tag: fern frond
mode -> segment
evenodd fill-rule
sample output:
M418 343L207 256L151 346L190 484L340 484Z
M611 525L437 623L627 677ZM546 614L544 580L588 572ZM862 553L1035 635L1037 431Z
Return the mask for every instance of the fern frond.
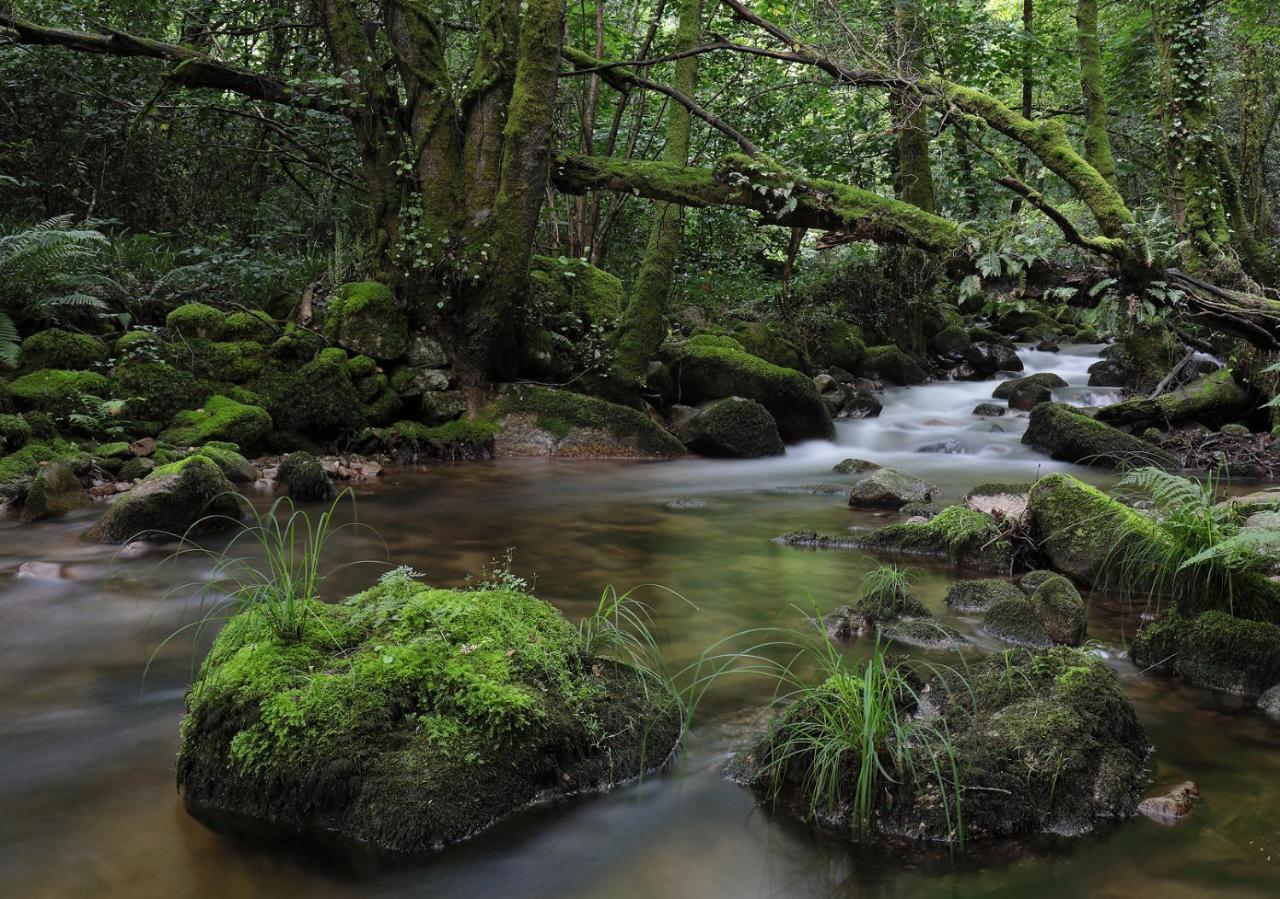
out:
M20 341L18 331L12 320L7 314L0 312L0 366L7 368L13 368L17 366L19 359Z
M1243 528L1234 535L1205 549L1184 561L1179 570L1186 570L1199 565L1210 564L1233 571L1242 571L1259 566L1263 562L1280 560L1280 531L1270 528Z

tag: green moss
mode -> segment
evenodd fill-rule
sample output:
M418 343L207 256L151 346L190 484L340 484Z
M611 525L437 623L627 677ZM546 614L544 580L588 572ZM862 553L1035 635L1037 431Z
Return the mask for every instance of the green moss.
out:
M283 333L271 346L271 357L283 362L310 362L324 348L325 342L322 336L292 323L286 325Z
M812 379L797 371L777 366L755 356L724 346L703 345L688 342L673 351L672 363L684 402L696 403L733 396L755 400L767 409L774 418L783 440L831 439L835 427Z
M374 377L377 372L378 368L377 362L371 357L363 355L358 355L348 360L348 367L350 376L355 380L359 380Z
M945 597L945 603L956 611L970 613L985 612L998 602L1005 601L1022 600L1025 596L1016 586L1006 580L995 578L960 580L951 585Z
M140 329L126 332L115 341L113 351L118 363L131 362L150 362L169 361L170 350L158 334L150 330Z
M622 314L624 299L623 284L617 277L594 266L576 259L535 255L530 258L530 299L542 305L553 314L569 313L582 319L584 325L595 324L609 326Z
M870 377L876 377L901 385L914 385L923 383L928 380L928 374L917 359L894 345L868 347L859 372Z
M38 521L61 516L88 504L90 500L84 487L69 464L59 461L49 461L39 468L23 504L21 517L24 522Z
M959 355L971 345L971 339L962 325L953 324L945 327L931 337L931 344L935 350L943 354Z
M779 327L761 322L739 322L732 329L731 334L746 352L780 367L793 369L804 372L811 372L811 363L804 350L795 340L785 334Z
M329 348L320 352L313 360L294 370L271 370L251 386L266 399L268 412L278 429L315 435L319 439L330 441L366 425L366 413L357 388L351 379L345 351L337 348Z
M20 367L28 372L43 369L80 370L89 369L104 362L107 357L107 349L99 339L87 334L54 329L48 329L28 336L21 344L20 357Z
M1055 373L1049 372L1041 372L1023 377L1013 378L1003 381L993 390L992 397L999 399L1009 399L1021 390L1030 387L1039 387L1050 390L1067 386L1067 382Z
M1186 618L1173 609L1142 628L1132 646L1131 654L1136 664L1178 676L1195 685L1255 697L1280 681L1280 625L1237 618L1220 611L1207 612L1194 618Z
M500 429L499 424L492 418L486 415L471 419L462 418L431 427L412 421L401 421L394 424L390 430L403 439L419 442L438 441L448 442L467 441L476 441L481 442L493 439Z
M93 454L100 459L118 458L122 459L131 457L130 444L125 441L117 441L113 442L100 444Z
M55 439L49 442L28 443L20 449L0 458L0 493L10 494L36 474L41 462L64 461L78 474L87 471L92 462L88 454L72 443Z
M819 325L811 335L807 343L809 358L816 369L839 367L850 373L854 373L858 371L865 357L867 349L860 330L854 325L841 321L830 321Z
M245 405L223 396L215 395L208 400L201 409L184 411L175 416L173 426L161 435L163 440L182 446L195 446L212 441L226 441L245 447L260 446L272 428L272 419L263 408Z
M254 481L257 476L256 468L247 458L240 453L238 444L217 440L208 442L194 450L193 454L203 456L213 461L228 480L234 483L248 483Z
M404 353L408 343L408 331L405 313L396 306L394 295L388 286L377 282L370 281L343 284L329 299L325 314L324 331L327 339L357 353L380 359L395 359Z
M226 316L222 336L231 341L252 341L265 346L274 342L280 334L280 328L270 314L260 310L235 312Z
M252 341L230 342L198 342L193 344L195 355L192 367L197 373L216 381L243 384L258 376L263 369L266 352L260 344Z
M1192 419L1208 424L1230 422L1249 411L1252 405L1249 393L1236 383L1231 370L1222 368L1200 380L1154 399L1136 398L1102 408L1096 415L1096 420L1112 425L1158 422L1164 424Z
M727 349L745 353L747 349L735 338L728 335L705 332L692 335L686 342L685 347L707 347Z
M276 476L279 483L287 489L290 497L301 502L331 500L337 493L332 481L317 458L306 452L295 452L290 454L281 462Z
M644 455L668 458L684 455L684 448L674 436L635 409L564 390L522 386L500 395L487 412L488 417L501 421L505 416L526 415L532 418L537 427L549 432L556 438L562 440L578 429L599 431L616 441ZM582 451L590 455L589 447Z
M185 340L218 340L222 337L225 327L225 317L221 311L211 306L200 303L191 303L176 308L167 315L165 324L170 331Z
M149 475L155 468L156 464L152 459L144 457L138 457L126 461L122 464L117 473L118 478L125 481L133 481L142 479Z
M127 401L125 411L130 419L168 423L179 410L194 408L206 400L212 393L211 385L189 372L163 362L132 362L117 365L111 380L111 392L113 397Z
M20 416L9 414L0 414L0 454L13 453L26 444L32 438L32 430L28 422Z
M576 630L551 606L527 594L497 589L458 591L427 588L397 571L341 605L310 605L300 639L280 639L262 608L253 607L232 618L218 636L188 697L178 764L178 778L185 796L277 821L323 827L384 847L417 850L468 836L529 801L549 784L582 789L640 773L666 755L675 739L670 701L659 688L640 699L632 673L586 656Z
M99 543L120 543L154 534L170 537L186 535L190 536L235 527L240 520L241 512L232 487L214 462L204 456L194 454L184 459L158 466L141 483L115 501L85 535L85 539Z
M47 412L56 418L66 420L70 415L90 411L95 404L90 398L108 396L109 384L105 377L94 372L44 369L20 377L9 384L9 392L17 404L26 409Z
M399 395L389 388L384 388L367 400L365 408L366 418L371 425L382 426L391 423L402 409L403 403ZM377 378L381 379L386 377L378 374Z
M1177 462L1169 453L1133 435L1126 433L1094 419L1067 405L1043 401L1031 410L1028 427L1022 438L1022 442L1046 451L1054 459L1081 464L1115 468L1149 465L1171 469L1178 467Z
M1086 608L1081 596L1072 583L1062 576L1044 577L1027 598L1027 602L1031 606L1044 630L1055 643L1069 645L1079 645L1084 638L1086 629Z
M986 631L998 639L1018 645L1040 648L1046 648L1052 645L1053 641L1043 626L1034 608L1023 595L1013 598L999 599L984 614L983 626Z
M690 423L684 437L685 444L693 451L704 455L734 458L752 458L781 455L786 451L773 418L765 408L754 401L728 397L710 404L699 412Z

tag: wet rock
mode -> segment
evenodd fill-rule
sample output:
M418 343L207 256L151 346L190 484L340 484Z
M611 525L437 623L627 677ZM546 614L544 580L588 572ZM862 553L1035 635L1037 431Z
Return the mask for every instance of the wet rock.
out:
M686 445L692 451L708 456L728 458L757 458L785 454L785 448L773 417L762 405L751 400L731 397L709 403L688 423L683 438Z
M120 496L85 534L85 539L98 543L119 543L156 534L169 537L211 532L236 526L242 514L231 485L212 461L202 456L191 456L186 459L157 468L130 492Z
M131 481L145 478L156 466L154 461L148 457L138 457L124 463L119 472L120 477Z
M863 374L871 376L896 384L906 386L925 383L929 376L918 360L895 345L891 344L867 348L861 367Z
M1029 595L1047 581L1060 576L1056 572L1046 569L1037 569L1028 572L1019 580L1018 585L1025 595Z
M500 426L494 442L494 454L500 456L552 456L562 458L621 458L664 459L684 456L685 448L677 438L644 414L634 409L569 391L526 386L507 388L490 410ZM812 389L811 379L804 378L805 383Z
M864 389L850 390L837 412L837 417L847 419L857 419L880 416L883 406L879 399L869 391Z
M1193 618L1184 616L1174 607L1140 629L1131 647L1131 657L1140 667L1179 677L1192 685L1250 697L1258 697L1280 681L1280 625L1268 622L1245 620L1221 611L1210 611Z
M141 558L150 552L150 547L145 541L133 541L125 544L118 552L117 556L122 559L131 560Z
M837 379L826 373L821 373L814 377L815 385L819 389L819 393L824 395L833 392L839 392L841 386Z
M1088 369L1088 386L1105 387L1118 387L1125 386L1127 378L1125 368L1115 361L1104 359L1091 365Z
M62 575L62 566L58 563L39 561L27 561L19 565L16 576L22 578L50 580L60 579Z
M984 613L998 602L1008 600L1022 600L1025 596L1018 588L1006 580L998 578L984 578L957 581L950 586L944 601L949 607L963 613Z
M1039 342L1036 346L1036 350L1046 352L1060 352L1060 347L1057 342L1045 339Z
M1003 382L993 390L993 398L1007 400L1010 408L1026 411L1041 403L1050 401L1053 389L1067 386L1067 382L1055 373L1043 372L1020 378L1014 378Z
M1013 348L999 343L976 342L964 351L963 356L971 370L973 379L981 380L989 378L1002 371L1017 372L1022 371L1024 366Z
M39 469L23 503L21 517L24 522L33 522L61 516L91 503L90 497L70 465L64 462L51 461Z
M986 611L983 620L983 628L992 636L998 639L1015 645L1036 648L1046 648L1053 645L1053 640L1043 626L1034 609L1024 596L1019 595L1016 599L1011 598L999 600Z
M709 504L706 500L695 498L686 498L682 497L671 500L665 503L666 508L677 510L698 510L707 508Z
M880 627L880 632L887 640L922 649L944 652L958 651L970 645L969 640L957 630L942 623L932 616L922 617L906 616Z
M945 507L936 503L913 503L906 504L898 510L899 514L909 516L910 520L928 521L935 517L943 511Z
M1054 643L1075 646L1083 641L1086 628L1086 607L1079 593L1069 580L1059 575L1040 579L1039 584L1027 598L1044 630Z
M154 453L156 446L156 440L151 437L145 437L135 441L129 445L129 451L136 457L149 457Z
M877 464L868 460L853 458L846 458L834 466L832 471L839 474L859 474L877 470L882 467Z
M850 493L849 505L856 507L897 509L909 502L929 502L940 491L936 485L903 471L890 468L880 468L854 485Z
M291 498L299 502L330 501L336 494L336 489L323 462L308 452L293 452L285 458L279 466L276 477L279 482L288 492ZM337 473L337 465L326 459Z
M1165 428L1170 423L1192 420L1213 423L1229 422L1249 410L1252 398L1247 390L1235 382L1231 370L1223 369L1202 379L1150 400L1144 398L1132 399L1104 407L1096 413L1096 420L1112 425L1134 425L1151 422ZM1221 432L1226 433L1231 424L1226 424ZM1245 428L1242 436L1250 436Z
M443 368L449 364L448 356L443 347L435 340L420 332L415 332L409 340L405 356L407 361L410 366L421 368Z
M1177 460L1168 453L1137 437L1090 418L1072 407L1056 403L1041 403L1032 409L1027 429L1022 438L1023 443L1041 449L1057 460L1104 467L1125 467L1137 465L1153 465L1169 469L1178 468Z
M923 453L936 453L954 455L967 454L969 451L963 442L955 438L949 438L945 440L924 445L916 449L916 452Z
M1258 700L1257 706L1263 714L1274 721L1280 722L1280 683L1264 691Z
M673 404L668 411L668 417L671 428L676 435L683 436L689 424L700 411L695 407L682 404Z
M960 357L971 344L971 339L963 327L958 324L954 324L944 328L933 336L930 341L936 351L946 356Z
M1007 407L998 404L985 402L979 404L973 409L972 414L981 417L999 417L1005 415Z
M1175 823L1190 814L1199 795L1198 787L1191 781L1187 781L1160 795L1146 798L1138 803L1138 811L1143 815L1159 823L1170 824Z

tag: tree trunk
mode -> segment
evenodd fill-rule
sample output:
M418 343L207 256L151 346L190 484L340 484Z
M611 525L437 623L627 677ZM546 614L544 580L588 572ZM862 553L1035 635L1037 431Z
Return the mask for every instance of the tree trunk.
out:
M624 383L635 384L643 381L648 363L655 355L667 332L667 309L682 237L682 208L674 203L658 203L655 208L646 253L638 273L615 338L614 372ZM663 163L681 168L687 165L690 144L691 118L689 110L679 103L670 103L667 108L666 141L663 150ZM701 39L702 0L680 0L677 30L674 51L681 52L697 47ZM693 99L697 85L697 57L690 55L676 61L672 88Z
M1076 16L1080 79L1084 108L1084 156L1103 178L1115 185L1115 165L1109 138L1101 48L1098 32L1097 0L1077 0Z
M936 210L930 153L927 109L923 98L917 92L901 88L891 88L889 92L889 107L896 136L897 163L896 194L899 198L929 212ZM924 51L919 0L885 0L886 26L893 55L901 61L902 74L909 79L918 75L924 69Z
M1034 33L1034 0L1023 0L1022 19L1022 38L1023 42L1021 63L1022 75L1021 111L1024 118L1030 120L1033 116L1034 68L1034 55L1031 50ZM1019 154L1016 171L1019 180L1025 180L1028 168L1028 155L1024 149ZM1016 215L1021 211L1023 200L1019 195L1011 202L1011 214Z

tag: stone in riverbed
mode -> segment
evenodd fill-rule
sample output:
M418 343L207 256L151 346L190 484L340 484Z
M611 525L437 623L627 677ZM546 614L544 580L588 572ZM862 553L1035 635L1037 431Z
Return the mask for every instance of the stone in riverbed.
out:
M839 474L847 474L864 473L876 470L882 467L877 464L867 460L852 458L847 458L838 463L833 467L832 471Z
M1132 645L1131 656L1139 666L1179 677L1195 686L1257 698L1280 680L1280 626L1268 622L1245 620L1220 611L1210 611L1193 618L1184 617L1174 607L1140 630Z
M579 634L551 605L522 592L492 589L458 591L429 588L401 573L385 576L372 588L340 604L313 603L300 608L299 630L281 633L258 605L232 618L218 636L188 697L176 774L181 794L192 811L232 813L290 832L323 839L336 834L357 843L399 852L423 852L468 838L535 802L606 789L654 770L668 758L682 733L679 708L667 689L623 663L590 655Z
M202 456L194 455L180 461L157 468L130 492L119 496L102 517L85 533L85 539L97 543L122 543L132 538L157 534L168 537L206 533L235 526L241 518L241 509L230 484L213 461Z
M996 387L992 394L993 398L1007 400L1010 408L1026 411L1041 403L1051 400L1051 390L1067 386L1067 382L1057 374L1050 372L1042 372L1019 378L1014 378L1003 382Z
M642 413L634 409L570 391L526 386L507 388L486 411L496 422L494 453L499 456L551 456L563 458L608 458L665 459L683 456L686 449L676 437Z
M940 491L937 486L901 470L882 467L855 484L851 491L849 503L852 507L897 509L909 502L929 502Z
M1143 799L1138 805L1138 811L1145 816L1159 823L1170 824L1175 823L1189 815L1200 792L1193 781L1186 781L1164 794Z
M61 516L89 504L91 499L70 465L60 461L50 461L39 470L28 492L23 504L21 517L24 522L33 522Z
M1020 600L1025 597L1018 588L1006 580L998 578L983 578L957 581L951 585L944 600L947 605L959 612L972 613L985 612L1001 600Z
M277 470L276 479L288 492L290 497L298 502L328 501L333 499L336 494L336 489L330 476L322 462L311 454L303 451L290 453L280 464Z
M1266 690L1258 699L1257 706L1264 715L1274 721L1280 722L1280 682L1278 684Z
M1022 438L1022 443L1041 449L1057 460L1110 468L1149 465L1170 469L1178 468L1177 460L1167 452L1139 438L1098 421L1067 405L1056 403L1041 403L1032 409L1027 429Z
M973 409L972 414L981 417L999 417L1005 415L1007 407L992 403L985 402L979 404Z
M753 401L736 397L710 402L688 423L682 439L691 451L707 456L731 458L755 458L785 454L785 448L773 418L763 406Z

